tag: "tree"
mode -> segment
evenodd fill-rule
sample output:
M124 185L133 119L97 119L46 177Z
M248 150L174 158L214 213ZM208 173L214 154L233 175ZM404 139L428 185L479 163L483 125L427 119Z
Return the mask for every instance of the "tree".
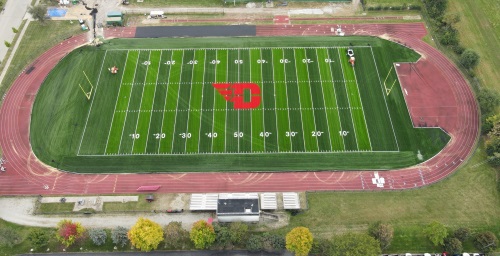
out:
M127 233L128 233L128 230L124 227L118 226L120 227L117 227L111 231L111 238L114 244L118 246L124 247L129 241Z
M444 250L449 253L455 255L455 254L459 254L461 253L463 249L462 242L457 238L446 238L444 244Z
M34 19L41 22L42 23L44 23L46 19L47 7L48 6L38 4L38 5L28 7L28 12L33 18Z
M471 233L471 230L468 228L467 228L461 227L463 228L458 228L454 233L454 237L461 241L461 242L465 242L469 237Z
M431 18L435 19L439 19L444 13L446 9L447 5L447 0L424 0L424 4L426 8L427 12Z
M58 223L56 236L59 241L64 245L68 247L73 244L76 240L83 237L85 230L81 224L77 222L73 222L70 220L63 219Z
M474 237L473 242L474 246L479 250L486 253L493 251L497 248L498 244L498 240L494 233L490 232L491 231L487 231L478 234Z
M48 244L49 238L48 234L44 230L38 229L32 229L28 234L27 239L30 243L32 247L36 250L47 246Z
M237 245L241 245L246 240L248 232L248 225L244 223L240 222L234 222L229 225L230 239L232 244Z
M260 251L263 249L263 244L262 237L259 235L251 235L246 244L246 248L251 252L255 252Z
M392 241L394 231L391 225L382 223L380 222L376 222L370 226L368 231L369 235L375 238L380 244L380 249L384 250L389 247Z
M200 220L193 224L193 226L190 232L190 238L191 240L194 244L196 249L205 249L207 248L215 242L216 235L214 229L212 225L207 223L205 220Z
M490 89L482 88L479 92L477 96L482 116L483 115L490 116L490 113L493 113L498 105L500 104L500 98L496 92Z
M433 221L425 228L423 232L426 237L436 246L440 245L444 245L444 239L448 236L448 232L445 226L437 221Z
M262 236L262 249L269 252L278 252L283 251L286 247L286 245L285 238L281 236L276 234L264 233Z
M164 231L165 239L165 247L167 247L175 249L183 249L183 244L184 246L185 241L189 240L189 232L186 230L182 228L182 224L181 222L177 222L173 221L175 222L171 222L165 227Z
M373 256L382 254L379 242L372 237L367 234L353 233L348 233L333 237L331 244L329 248L329 255L334 256L355 256L362 255Z
M161 241L163 241L163 230L160 225L155 222L145 218L140 217L134 226L130 229L128 233L128 237L132 245L138 249L142 250L147 252L156 249Z
M215 240L215 244L220 248L223 249L228 247L231 245L230 232L228 227L217 223L216 222L214 226L213 224L215 234L216 236Z
M23 241L22 240L22 239L18 232L10 228L0 228L0 246L3 246L12 247L17 244Z
M89 236L92 241L95 245L99 246L105 243L107 238L107 234L105 230L100 228L96 228L98 229L90 229L89 232Z
M291 252L298 256L307 256L312 247L313 241L313 237L311 233L308 228L304 227L296 227L289 232L286 236L286 249Z
M470 49L466 49L460 56L459 61L459 63L467 69L472 69L476 67L479 62L480 58L480 57L474 50Z

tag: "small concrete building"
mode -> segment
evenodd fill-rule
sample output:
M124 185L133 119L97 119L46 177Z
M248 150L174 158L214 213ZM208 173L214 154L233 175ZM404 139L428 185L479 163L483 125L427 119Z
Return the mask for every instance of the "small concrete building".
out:
M220 193L217 203L217 218L219 222L259 222L260 216L259 201L259 197L257 193Z

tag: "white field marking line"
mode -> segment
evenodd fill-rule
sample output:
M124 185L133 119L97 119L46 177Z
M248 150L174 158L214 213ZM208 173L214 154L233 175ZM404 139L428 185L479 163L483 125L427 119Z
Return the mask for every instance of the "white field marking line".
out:
M250 138L250 148L251 146L250 152L252 152L253 146L253 129L252 124L253 114L253 110L251 110L250 113ZM251 62L252 64L251 51L249 50L247 51L248 55L249 65L249 70L250 80L252 80L251 77L252 70L251 67L252 67Z
M260 83L270 83L272 84L278 82L282 83L289 82L298 82L302 83L317 82L330 82L328 81L324 81L316 80L312 81L308 80L295 80L293 81L263 81ZM140 86L157 85L156 83L152 82L145 83L141 83L137 82L139 83L123 83L123 85L133 85ZM354 80L337 80L334 82L354 82ZM208 84L211 82L193 82L192 84L198 84L202 85L204 84ZM190 84L192 83L186 82L179 82L175 83L171 83L174 84ZM254 81L239 81L242 83L246 82L251 83ZM157 84L168 84L165 82L161 82Z
M311 102L313 109L315 109L314 101L312 96L312 92L311 83L309 82L310 94L311 98ZM314 110L312 111L313 116L315 131L318 131L318 127L317 127L315 119L315 115ZM310 82L309 70L308 65L309 67L308 63L304 63L306 66L307 71L308 79ZM320 151L319 146L319 139L317 135L316 137L317 147L317 151ZM307 60L307 53L305 49L304 50L304 55ZM304 138L306 135L307 134L304 134ZM326 112L325 110L325 114L326 116ZM294 53L295 55L295 50ZM316 61L317 63L317 60Z
M267 108L264 110L300 110L304 111L315 110L333 110L340 109L337 107L315 107L317 108L309 107L305 107L301 108ZM128 112L133 113L142 112L140 113L151 112L172 112L176 111L175 109L173 110L167 110L157 109L155 110L118 110L115 112L119 113L123 113ZM226 111L226 109L185 109L183 110L177 110L179 112L193 112L220 111ZM363 110L362 109L361 107L347 107L343 109L359 110ZM227 109L227 111L238 111L238 109ZM253 111L250 109L242 109L239 111Z
M333 147L331 137L332 136L330 132L329 120L327 112L325 108L325 115L327 123L328 133L329 140L330 142L330 147L331 145L330 151L334 150L333 149ZM320 66L319 62L319 57L316 49L315 48L316 60L318 68L318 72L320 76L320 80L322 81L321 69ZM323 90L324 88L323 82L321 82L322 92L322 94L324 106L326 108L325 94Z
M136 156L146 156L144 155L153 156L166 156L181 155L186 156L209 155L250 155L273 154L291 154L289 153L296 154L337 154L360 153L401 153L401 151L361 151L357 150L343 151L325 151L321 152L311 151L284 152L273 151L267 152L263 151L259 151L250 153L244 152L233 152L225 153L227 152L205 153L171 153L149 154L139 153L117 154L94 155L90 154L88 155L84 154L79 156L104 157L113 157ZM375 169L370 168L371 171Z
M387 112L390 119L391 125L392 131L393 129L393 134L395 139L398 151L400 151L397 138L395 132L391 116L389 112L385 93L382 93L384 98L384 100L386 107ZM375 65L379 81L382 92L384 92L382 88L382 84L379 73L378 68L374 55L373 51L371 46L370 45L370 50L372 54L372 55ZM397 70L395 67L396 73L397 75ZM406 99L404 96L403 98L406 100ZM399 80L398 78L397 80Z
M90 107L88 113L84 128L80 142L78 150L77 155L79 155L81 147L82 142L84 138L88 121L90 115L97 90L102 72L102 70L107 54L107 50L106 50L101 66L96 86L96 90L93 94L94 96L92 99Z
M349 107L351 115L351 119L354 131L354 135L355 135L357 149L359 150L359 146L356 134L356 127L353 120L353 115L351 109L350 110L351 106L349 97L349 93L347 89L347 83L345 83L344 86L346 92L346 96L348 100ZM341 68L342 70L342 74L344 81L345 79L343 65L342 57L340 55L340 51L337 49L338 54Z
M238 144L238 152L240 152L240 135L239 137L240 131L240 111L239 109L237 110L238 116L238 136L237 140ZM238 66L238 76L237 80L239 83L240 79L240 68L241 64L238 63L237 68ZM242 60L241 59L240 54L240 49L238 49L238 61Z
M365 127L368 134L369 141L370 145L370 152L372 149L370 134L369 129L368 130L365 114L364 109L363 102L360 95L359 90L358 82L357 81L356 71L353 67L353 71L356 83L355 83L357 88L358 94L358 96L360 100L363 114L363 118L365 122Z
M166 110L166 104L168 95L168 91L170 87L169 83L170 81L170 75L172 67L172 64L169 65L169 66L167 82L165 97L164 106L163 105L163 110ZM157 152L159 153L161 147L162 137L161 139L161 134L163 134L163 126L165 114L168 111L164 111L164 113L162 116L161 124L160 135ZM170 58L170 63L172 63L173 55L174 51L171 51Z
M226 111L225 122L225 128L224 135L225 133L224 140L224 152L226 152L227 148L227 136L228 136L227 132L227 128L228 120L227 116L228 110L227 112L228 104L227 99L225 102L226 106L225 107ZM229 59L229 51L227 51L226 58L226 77L225 81L227 84L228 80L229 72L228 73Z
M200 119L198 133L199 131L198 142L198 149L197 151L199 154L200 150L200 142L202 137L201 132L201 127L203 111L200 111ZM205 83L203 83L202 87L201 91L202 95L201 99L200 108L201 109L203 108L204 90L204 85ZM208 61L205 61L203 69L203 79L202 77L203 82L205 81L205 74L207 62ZM206 60L206 51L208 50L204 50L204 59Z
M140 113L139 111L137 118L134 134L137 134L137 129L140 118ZM145 88L144 86L141 95L141 99L139 105L140 110L142 107L142 102L144 95ZM145 74L144 82L146 82L148 76L149 68L150 64L148 64L146 68L146 76ZM133 153L134 149L134 147L136 139L134 139L133 138L132 143L131 153ZM152 51L150 51L149 54L148 60L150 63L151 57L151 55Z
M212 128L211 149L211 153L213 153L213 147L214 141L213 134L214 136L215 111L213 111L212 122ZM215 65L214 80L216 83L217 81L217 64L218 66L217 62ZM214 92L213 104L213 108L215 108L216 101L216 97L218 92ZM219 51L215 50L216 56L215 55L215 60L218 60L218 52Z
M288 97L287 88L287 84L285 83L286 98L287 102L288 116L288 121L289 125L288 127L289 132L290 148L290 152L293 152L293 146L291 132L292 132L291 129L290 119L289 110ZM283 66L285 80L286 82L286 64L283 60ZM283 48L281 49L283 57L282 55L282 57L284 61L285 57L284 49Z
M301 118L301 122L303 138L304 148L307 151L305 140L306 135L304 127L304 121L302 113L302 110L300 110ZM296 78L298 78L297 67L297 60L296 56L295 49L293 49L294 59L295 64L295 68ZM301 102L300 91L298 85L299 84L297 81L297 89L299 100L299 108L303 108L301 106ZM314 114L313 112L313 118L315 124L315 119ZM312 102L311 103L312 105Z
M276 129L275 134L276 132L276 139L277 151L280 152L279 149L279 139L278 135L279 131L278 126L278 116L275 109L275 115ZM272 50L271 51L271 61L273 76L273 80L275 76L274 71L274 54ZM276 110L276 90L275 85L277 84L273 84L273 92L274 98L275 108ZM262 52L261 50L261 54L262 56ZM262 71L262 68L261 69Z
M146 51L157 50L192 50L202 49L209 50L233 50L244 49L248 50L255 49L284 49L281 47L258 47L236 48L215 48L212 47L208 48L155 48L133 49L129 49L131 48L123 49L109 49L108 51L130 50L135 50L139 51L142 50ZM313 49L326 48L324 47L305 47L297 46L295 47L285 47L288 49ZM362 46L349 46L352 48L367 48L371 46L364 46L360 45ZM327 47L330 48L334 49L341 48L345 48L345 46L330 46L332 47Z
M195 71L196 59L196 54L197 50L193 51L193 62L191 72L191 80L190 78L191 83L189 87L189 92L188 109L188 115L186 123L186 129L185 133L188 134L189 132L189 123L190 117L191 115L189 110L192 109L190 107L191 100L192 86L192 82L194 75ZM187 142L189 138L186 135L186 138L184 140L185 145L184 148L184 152L187 152Z
M127 106L127 110L124 121L120 138L119 149L118 147L118 152L120 152L121 146L122 143L124 130L126 125L126 121L128 116L128 109L130 105L131 96L135 85L132 85L130 92L128 101ZM133 79L134 81L135 79L137 68L139 62L140 56L140 52L141 52L140 50L137 57L136 66L134 70L134 74Z
M177 116L178 108L180 97L179 98L180 92L180 86L179 84L178 90L177 101L175 114L174 121L172 138L171 149L171 153L173 153L173 149L175 139L176 127ZM179 76L179 80L182 80L182 73L184 62L184 58L185 50L182 50L182 62L180 71Z
M144 150L144 152L146 152L149 139L150 132L151 126L151 122L153 111L151 111L150 118L149 122L147 135L146 142ZM163 51L160 51L160 55L159 59L158 68L156 76L156 84L158 81L159 73L162 61L162 57ZM151 105L151 109L153 109L156 95L156 90L158 86L159 85L156 85L153 97L153 100ZM161 140L161 136L160 134L160 138Z
M262 95L261 93L262 109L263 131L263 139L264 145L263 143L264 151L266 151L266 139L265 132L266 134L265 121L265 107L263 94L263 88L261 89ZM263 79L263 75L262 68L263 64L261 61L260 70L261 74L260 78L262 82ZM262 61L262 51L263 50L259 49L259 56Z
M109 138L112 130L114 118L114 116L116 112L117 104L120 97L121 87L122 87L122 83L126 68L128 57L129 51L127 51L127 57L126 55L125 65L123 69L122 76L120 82L120 86L119 90L115 104L114 112L112 118L109 130L108 136L107 138L106 145L104 153L108 152L107 151L108 144L109 142Z
M332 62L331 62L327 65L329 65L329 68L332 79L332 85L335 95L334 94L335 102L337 107L336 107L338 115L338 119L340 127L340 130L343 131L342 125L339 108L338 104L336 88L335 89L334 75L332 69ZM344 150L345 152L346 148L345 141L345 136L340 135L342 139ZM331 60L328 49L326 50L328 58ZM340 65L342 64L340 63L339 63Z

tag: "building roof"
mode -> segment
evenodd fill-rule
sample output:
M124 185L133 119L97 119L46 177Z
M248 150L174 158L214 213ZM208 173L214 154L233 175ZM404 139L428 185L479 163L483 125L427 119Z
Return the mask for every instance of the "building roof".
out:
M277 208L277 202L276 193L261 193L260 196L261 209L266 210L276 210Z
M283 192L283 201L284 209L300 209L300 204L299 197L298 193L294 192Z
M222 199L218 198L217 209L217 215L259 215L260 212L259 207L259 202L258 198L248 198L244 199L238 198Z
M198 210L217 210L217 204L218 194L214 193L208 193L206 194L192 194L191 196L190 205L190 209L191 211Z
M122 12L118 11L111 11L107 13L107 17L122 17Z

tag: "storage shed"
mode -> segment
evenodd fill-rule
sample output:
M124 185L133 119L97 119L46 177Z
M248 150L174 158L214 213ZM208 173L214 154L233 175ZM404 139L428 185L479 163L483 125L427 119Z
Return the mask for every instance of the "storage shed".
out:
M230 194L222 193L224 194L219 194L219 198L217 204L217 217L219 222L258 222L260 218L259 198L257 193L238 193Z

